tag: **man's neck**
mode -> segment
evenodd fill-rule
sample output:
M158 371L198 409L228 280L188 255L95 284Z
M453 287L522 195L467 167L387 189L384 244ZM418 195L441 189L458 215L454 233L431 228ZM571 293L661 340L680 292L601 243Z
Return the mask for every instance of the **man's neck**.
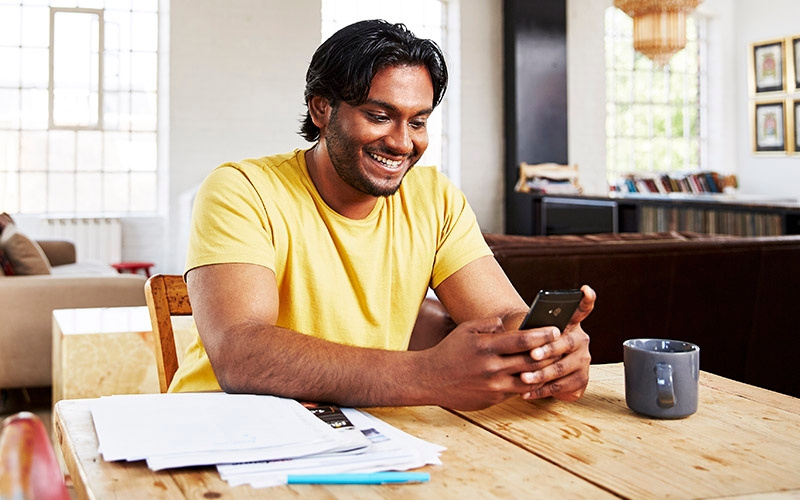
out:
M341 215L350 219L357 220L366 218L373 210L378 199L357 190L343 181L334 168L324 147L317 143L315 146L305 152L305 159L310 178L322 198L329 207Z

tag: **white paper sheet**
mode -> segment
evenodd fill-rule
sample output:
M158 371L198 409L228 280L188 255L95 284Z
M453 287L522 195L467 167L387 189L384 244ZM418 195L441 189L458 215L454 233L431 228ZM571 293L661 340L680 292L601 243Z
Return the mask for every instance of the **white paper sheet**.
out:
M343 445L342 438L331 428L293 400L269 396L235 395L220 393L188 393L182 394L131 395L104 397L96 400L90 405L103 458L110 461L151 459L159 464L154 468L215 464L230 461L277 458L298 456L330 450Z

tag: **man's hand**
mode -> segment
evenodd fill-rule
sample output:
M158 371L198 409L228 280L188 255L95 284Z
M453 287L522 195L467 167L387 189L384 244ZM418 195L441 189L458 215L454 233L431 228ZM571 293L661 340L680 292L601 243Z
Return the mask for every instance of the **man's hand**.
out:
M589 337L583 330L580 323L593 311L596 296L596 292L585 284L581 289L585 295L562 335L549 343L531 350L530 355L532 359L544 363L542 368L521 373L520 378L522 382L529 385L530 390L522 395L526 400L551 396L561 400L574 401L582 396L588 384L591 358L589 351Z
M547 356L539 360L534 360L529 353L538 349L550 350L549 346L555 345L560 334L555 327L547 327L521 331L505 332L500 318L466 321L457 327L435 347L419 353L421 357L417 366L415 382L432 395L429 400L439 405L454 409L471 410L485 408L503 401L516 394L525 394L531 390L531 384L524 382L520 376L521 372L539 373L556 360Z

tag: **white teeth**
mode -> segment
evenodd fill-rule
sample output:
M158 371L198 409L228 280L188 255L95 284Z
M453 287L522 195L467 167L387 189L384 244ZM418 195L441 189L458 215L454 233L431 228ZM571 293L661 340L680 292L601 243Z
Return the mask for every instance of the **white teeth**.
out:
M390 160L387 158L371 153L369 155L377 161L386 165L393 168L397 168L402 164L402 160Z

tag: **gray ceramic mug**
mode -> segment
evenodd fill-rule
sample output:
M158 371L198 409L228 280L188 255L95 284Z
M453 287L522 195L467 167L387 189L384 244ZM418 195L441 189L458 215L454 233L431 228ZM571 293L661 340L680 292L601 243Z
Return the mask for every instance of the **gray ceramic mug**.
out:
M626 403L631 410L650 417L670 419L686 417L696 412L698 404L699 360L700 349L697 345L682 341L663 339L630 339L623 342L624 354L625 388Z

